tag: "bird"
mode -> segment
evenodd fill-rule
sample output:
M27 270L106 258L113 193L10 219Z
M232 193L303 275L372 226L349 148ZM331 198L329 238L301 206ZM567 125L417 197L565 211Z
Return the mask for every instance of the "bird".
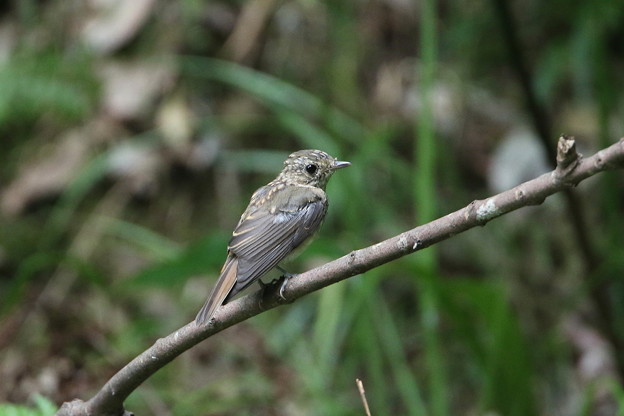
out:
M312 236L319 228L327 212L328 201L325 189L330 178L336 170L351 166L350 162L340 161L321 150L306 149L294 152L285 160L283 169L274 180L254 192L247 207L234 230L227 248L227 256L219 277L207 300L197 315L195 321L198 326L210 321L217 308L230 301L233 297L274 268L284 271L278 264ZM280 289L281 298L286 282L291 275L284 273L285 280Z

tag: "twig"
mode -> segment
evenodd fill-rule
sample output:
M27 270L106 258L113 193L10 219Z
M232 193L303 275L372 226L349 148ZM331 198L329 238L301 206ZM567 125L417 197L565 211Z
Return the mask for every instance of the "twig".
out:
M368 403L366 397L364 388L363 383L360 379L356 379L356 383L358 388L361 399L363 403L364 409L365 407L366 416L371 416L371 415Z
M430 246L474 227L484 225L491 220L507 213L526 206L540 204L549 196L575 186L583 180L600 172L624 167L624 139L588 158L583 158L575 152L568 137L562 137L559 142L564 141L559 151L573 152L572 156L562 154L561 159L566 161L566 166L559 166L556 170L484 200L477 200L462 209L366 248L356 250L338 259L303 273L290 280L286 288L286 295L290 302L319 289L367 271L401 257ZM262 293L256 292L229 303L218 309L209 325L200 327L190 323L164 338L157 340L154 345L138 356L111 378L95 396L87 401L76 400L64 404L56 415L88 416L128 415L123 406L125 399L142 383L158 370L188 349L205 339L229 327L267 310L285 304L278 294L280 284L268 286Z

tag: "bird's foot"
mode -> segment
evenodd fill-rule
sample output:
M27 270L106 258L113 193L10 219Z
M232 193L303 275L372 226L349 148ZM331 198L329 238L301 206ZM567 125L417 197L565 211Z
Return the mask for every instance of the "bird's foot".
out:
M283 280L281 286L280 285L279 295L284 301L288 301L287 300L284 295L284 293L286 286L289 281L294 275L292 274L287 273L282 276Z
M295 275L288 272L284 269L279 266L277 266L277 268L282 274L281 278L282 282L279 291L279 297L285 301L287 301L287 300L284 295L284 292L289 281L289 280Z

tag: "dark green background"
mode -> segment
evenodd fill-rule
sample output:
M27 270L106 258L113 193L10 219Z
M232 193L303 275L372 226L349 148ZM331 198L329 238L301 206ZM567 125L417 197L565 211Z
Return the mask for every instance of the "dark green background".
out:
M304 148L319 148L353 164L329 183L330 211L317 240L287 268L302 271L445 214L491 194L495 161L517 183L544 172L521 161L539 162L539 150L563 132L577 137L581 153L590 154L623 136L624 3L615 1L303 1L174 1L132 2L119 12L97 9L97 2L15 0L0 7L0 339L0 402L39 405L42 415L50 412L35 392L54 402L89 397L117 370L156 340L192 320L219 273L230 233L253 191L276 176L287 153ZM623 370L624 321L622 209L624 201L621 171L590 178L574 191L589 253L582 251L567 200L559 195L437 245L257 317L215 336L178 358L137 390L125 404L137 414L304 415L364 415L355 379L362 378L373 415L537 415L579 415L624 409ZM516 144L512 157L499 159L502 143ZM583 366L591 356L599 358L595 374ZM518 137L538 145L534 156ZM93 33L103 33L104 44L91 41Z

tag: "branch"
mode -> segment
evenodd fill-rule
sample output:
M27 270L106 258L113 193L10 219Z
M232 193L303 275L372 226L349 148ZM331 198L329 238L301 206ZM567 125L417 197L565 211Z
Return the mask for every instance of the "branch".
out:
M487 199L474 201L462 209L366 248L354 251L338 259L299 275L289 281L285 292L290 302L322 288L367 271L401 257L430 246L476 226L482 226L493 219L522 207L541 204L548 196L575 186L583 180L600 172L624 167L624 138L607 148L586 159L576 152L574 138L561 136L557 149L557 169ZM217 310L214 317L208 325L199 328L192 322L164 338L157 340L154 345L138 356L113 376L95 396L86 402L79 400L64 403L56 415L63 416L107 416L132 415L123 408L124 400L142 383L158 370L188 349L205 339L227 328L267 310L285 303L278 295L279 284L267 286L266 290L250 294L227 304Z

